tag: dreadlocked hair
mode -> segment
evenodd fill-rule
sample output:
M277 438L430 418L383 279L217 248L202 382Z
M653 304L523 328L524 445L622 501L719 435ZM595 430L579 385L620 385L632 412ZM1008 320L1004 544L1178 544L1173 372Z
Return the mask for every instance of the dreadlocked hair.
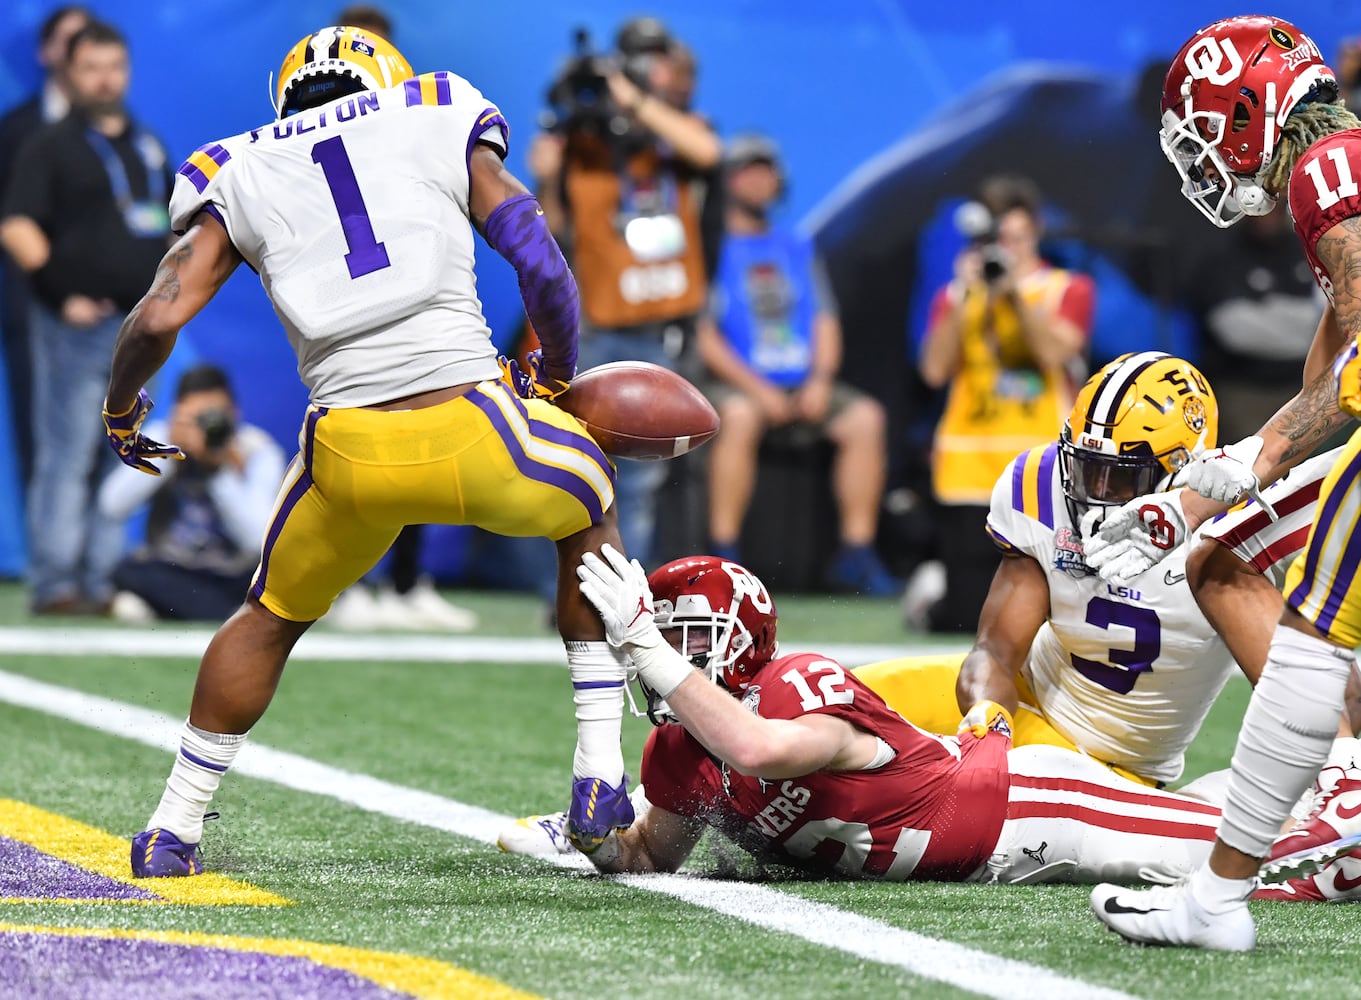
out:
M1263 185L1268 191L1284 192L1291 172L1298 161L1312 144L1329 135L1346 130L1361 128L1361 120L1339 100L1334 102L1313 101L1300 105L1286 118L1270 165L1263 179Z

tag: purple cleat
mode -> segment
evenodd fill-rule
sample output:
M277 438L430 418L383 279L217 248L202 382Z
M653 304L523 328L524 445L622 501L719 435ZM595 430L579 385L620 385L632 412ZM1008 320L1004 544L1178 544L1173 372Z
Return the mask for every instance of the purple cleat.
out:
M183 844L174 834L162 829L154 829L140 832L133 838L131 848L131 869L134 877L180 877L197 875L203 872L197 844Z
M597 778L575 778L573 782L573 794L565 826L566 836L577 849L588 854L597 849L613 831L629 828L634 821L635 811L627 790L628 778L626 774L618 786L611 786Z

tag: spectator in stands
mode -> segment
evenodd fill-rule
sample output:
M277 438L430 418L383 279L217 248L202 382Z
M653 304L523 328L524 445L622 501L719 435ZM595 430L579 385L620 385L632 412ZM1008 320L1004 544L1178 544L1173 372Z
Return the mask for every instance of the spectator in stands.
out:
M38 130L65 117L70 107L70 86L66 71L67 53L71 37L90 20L90 13L82 6L59 6L48 16L40 26L37 58L45 73L41 89L0 118L0 205L3 200L19 149ZM29 370L30 366L29 319L31 294L26 273L6 254L0 254L0 343L7 369L14 440L23 481L27 481L31 457Z
M118 589L111 608L116 618L140 622L157 618L223 621L238 609L250 584L285 467L284 451L265 430L241 421L228 378L221 368L206 364L187 370L179 379L174 406L167 421L149 423L145 433L180 447L186 460L166 463L159 478L120 464L104 479L97 501L104 516L122 522L149 503L145 545L117 565L113 578Z
M935 432L932 460L933 489L938 506L940 554L946 573L946 594L928 610L928 626L937 631L973 631L999 558L984 528L994 482L1017 452L1053 441L1071 407L1091 323L1094 294L1091 279L1049 266L1038 253L1042 226L1040 193L1033 183L1017 177L995 177L983 182L979 203L969 203L956 219L971 241L955 260L955 276L934 298L918 361L921 376L929 387L947 389L946 405Z
M420 572L421 551L425 533L423 525L408 525L401 530L391 546L388 558L359 582L342 593L333 605L325 620L346 631L409 630L467 631L476 627L478 619L474 611L448 603L437 592L431 579ZM337 14L335 23L359 28L393 42L394 28L391 16L380 6L360 3L348 6ZM557 559L545 539L550 567Z
M1255 433L1277 409L1280 401L1299 389L1299 370L1307 355L1326 302L1318 288L1308 262L1301 255L1288 213L1274 212L1266 216L1245 218L1214 253L1203 253L1186 271L1188 301L1200 325L1202 358L1199 366L1211 380L1220 404L1220 439L1238 441Z
M28 496L31 607L34 613L104 613L112 596L111 572L122 553L122 534L88 500L90 478L101 465L113 462L98 421L115 340L125 315L147 288L167 247L170 168L161 141L131 117L124 104L129 78L128 48L120 32L94 20L71 36L67 69L73 110L66 118L35 133L19 152L1 214L0 242L32 281L34 300L31 307L34 464Z
M689 99L686 73L693 74L693 61L682 53L682 77L677 78L672 35L656 18L638 17L623 24L616 39L618 66L606 74L608 101L582 104L576 79L562 76L549 95L561 114L555 128L535 138L527 155L546 217L571 260L581 293L582 323L578 370L624 359L650 361L694 376L692 342L695 319L708 296L701 226L706 174L720 165L722 144L705 119L679 103ZM621 537L629 554L650 565L656 520L654 499L667 471L662 463L621 462L616 491Z
M719 258L710 316L699 322L699 353L712 377L709 392L721 419L721 431L709 447L709 525L711 553L740 562L739 535L756 484L759 446L766 437L783 436L795 445L810 446L823 437L836 446L832 486L839 510L840 547L828 574L828 583L840 589L881 596L897 593L898 585L880 563L873 548L886 472L886 420L880 403L837 379L843 340L831 289L810 241L771 218L785 183L777 146L763 135L746 135L733 140L726 153L726 235Z

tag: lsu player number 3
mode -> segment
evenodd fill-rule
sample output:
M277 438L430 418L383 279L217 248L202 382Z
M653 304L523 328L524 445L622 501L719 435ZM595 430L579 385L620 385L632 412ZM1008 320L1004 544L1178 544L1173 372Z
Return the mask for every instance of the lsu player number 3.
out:
M1080 390L1058 441L1020 454L995 483L986 529L1003 554L980 618L975 644L966 656L906 658L863 667L856 673L908 719L933 731L954 731L963 717L994 704L1010 714L1017 744L1046 743L1081 751L1135 781L1157 786L1181 777L1186 749L1197 734L1215 698L1235 670L1235 658L1190 595L1187 546L1177 549L1159 569L1130 584L1107 584L1086 563L1083 524L1141 494L1167 496L1177 472L1216 441L1218 409L1211 386L1190 363L1157 351L1122 356L1096 372ZM1268 491L1284 516L1273 522L1252 505L1206 526L1204 544L1246 571L1279 583L1307 533L1310 508L1329 465L1323 457ZM1261 664L1241 663L1254 683Z
M580 555L619 540L613 508L613 467L576 419L548 402L566 388L576 369L578 303L576 284L532 197L504 167L509 131L500 111L467 81L448 71L417 75L386 39L339 25L308 35L288 52L279 75L275 121L199 148L178 170L170 208L178 240L119 334L105 408L110 441L127 464L156 473L148 459L169 451L139 434L150 402L142 388L167 358L180 328L204 307L243 260L257 272L294 350L310 402L246 602L217 633L203 658L179 752L159 806L132 845L135 875L195 875L204 810L251 728L267 708L293 644L343 590L371 568L407 523L460 523L507 535L551 537L557 544L562 577L556 616L567 650L579 718L570 832L587 849L632 820L619 744L625 663L605 642L601 622L572 584ZM517 269L524 305L543 346L524 371L510 364L504 381L475 289L473 228Z

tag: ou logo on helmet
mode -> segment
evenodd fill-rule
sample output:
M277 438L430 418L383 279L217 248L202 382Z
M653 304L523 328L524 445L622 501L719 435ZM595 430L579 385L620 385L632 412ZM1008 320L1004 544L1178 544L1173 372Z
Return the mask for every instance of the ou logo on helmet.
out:
M1218 39L1213 36L1205 36L1190 47L1185 58L1186 67L1193 78L1206 80L1213 85L1222 86L1237 80L1243 69L1243 63L1231 39Z
M739 599L743 597L749 598L754 608L761 613L770 613L774 603L762 583L743 567L738 564L724 561L721 566L732 582L735 596Z

